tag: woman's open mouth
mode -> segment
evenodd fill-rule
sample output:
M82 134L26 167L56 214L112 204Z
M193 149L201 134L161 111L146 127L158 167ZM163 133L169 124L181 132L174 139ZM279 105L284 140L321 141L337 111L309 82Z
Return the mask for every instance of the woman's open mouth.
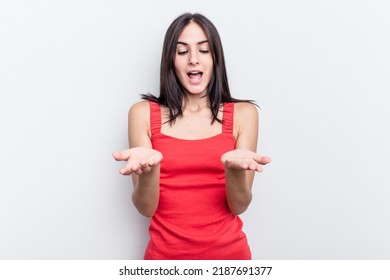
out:
M203 72L199 71L190 71L192 72L188 72L187 74L190 79L193 83L197 83L200 82L203 74Z

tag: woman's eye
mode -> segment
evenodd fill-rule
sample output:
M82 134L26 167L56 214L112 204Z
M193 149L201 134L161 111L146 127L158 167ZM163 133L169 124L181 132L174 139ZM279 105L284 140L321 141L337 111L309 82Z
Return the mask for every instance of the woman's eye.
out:
M186 50L182 50L184 51L178 51L178 55L184 55L189 52Z
M200 53L207 54L205 53L209 53L209 50L200 50Z

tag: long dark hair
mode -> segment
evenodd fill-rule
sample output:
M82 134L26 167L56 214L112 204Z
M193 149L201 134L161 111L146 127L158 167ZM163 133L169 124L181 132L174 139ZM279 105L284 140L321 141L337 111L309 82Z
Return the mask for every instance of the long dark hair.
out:
M209 42L209 45L213 60L213 75L207 89L207 93L210 103L212 115L212 123L215 121L222 122L217 118L221 103L228 102L248 102L253 103L253 100L241 100L233 98L230 93L227 76L222 44L218 31L211 21L204 16L197 13L193 14L189 13L185 13L174 20L169 27L166 32L164 40L162 54L160 70L160 95L157 97L151 94L145 94L141 95L143 99L156 102L169 108L169 121L172 125L176 118L183 115L183 98L185 98L184 89L175 73L174 63L178 38L184 29L189 23L193 22L199 25L203 30Z

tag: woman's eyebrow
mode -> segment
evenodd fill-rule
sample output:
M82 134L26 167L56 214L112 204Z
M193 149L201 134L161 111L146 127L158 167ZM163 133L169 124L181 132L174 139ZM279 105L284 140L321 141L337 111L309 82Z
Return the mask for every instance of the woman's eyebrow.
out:
M203 40L201 41L200 41L196 44L198 45L205 44L203 43L208 43L208 40ZM179 44L187 46L190 45L188 43L180 41L178 41L177 44Z

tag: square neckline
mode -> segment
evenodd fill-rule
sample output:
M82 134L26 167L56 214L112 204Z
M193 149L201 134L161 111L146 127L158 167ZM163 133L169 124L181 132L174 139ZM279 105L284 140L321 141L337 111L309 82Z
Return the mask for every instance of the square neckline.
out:
M233 125L234 107L234 103L228 102L223 103L222 108L223 115L222 116L222 131L217 134L208 137L193 139L189 139L173 136L166 134L161 131L162 123L162 112L160 104L156 102L149 101L150 111L150 123L151 137L156 134L160 134L161 136L176 140L183 141L202 141L211 140L219 137L223 135L227 134L231 135L234 140L236 140L233 134Z

